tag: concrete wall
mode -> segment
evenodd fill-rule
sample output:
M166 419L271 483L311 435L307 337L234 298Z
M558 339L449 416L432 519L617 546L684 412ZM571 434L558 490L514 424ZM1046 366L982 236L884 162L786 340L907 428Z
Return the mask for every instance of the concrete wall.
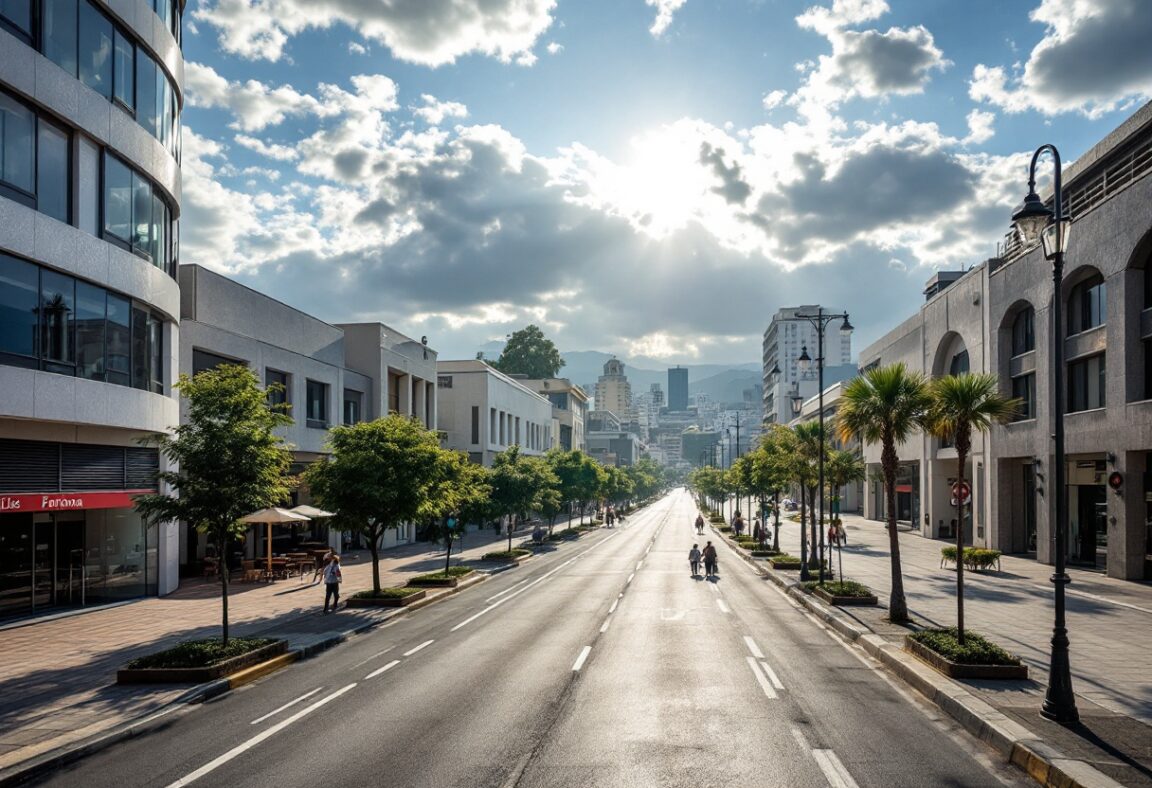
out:
M451 377L451 386L444 385L439 388L440 429L446 433L445 447L466 452L489 467L496 454L515 444L520 445L522 455L540 456L551 447L553 410L548 399L479 361L443 361L438 364L438 373L441 378ZM472 443L472 406L479 407L479 443ZM516 434L516 422L520 424L519 441ZM500 427L502 420L505 426L502 435ZM496 423L493 429L493 411Z

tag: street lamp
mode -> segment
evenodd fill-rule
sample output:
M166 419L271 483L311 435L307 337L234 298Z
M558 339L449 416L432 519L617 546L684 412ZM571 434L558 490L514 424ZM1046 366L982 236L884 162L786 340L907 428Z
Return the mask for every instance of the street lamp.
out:
M822 585L825 579L824 497L825 439L824 410L823 392L824 388L824 335L826 327L834 320L843 320L839 330L842 337L849 337L854 329L850 323L848 313L836 314L826 313L821 306L815 314L797 313L795 317L806 320L816 329L818 341L817 353L819 446L818 459L818 512L819 580ZM807 371L812 359L808 355L805 345L798 360L801 370Z
M1065 614L1065 586L1070 581L1065 569L1066 557L1067 510L1065 479L1066 470L1064 451L1064 363L1061 294L1064 260L1071 220L1063 214L1061 161L1058 150L1052 144L1045 144L1036 150L1030 163L1027 196L1012 217L1022 242L1029 245L1040 238L1045 258L1052 261L1053 290L1051 303L1053 339L1052 344L1052 369L1054 436L1055 542L1054 573L1051 579L1055 588L1055 617L1052 637L1048 688L1041 712L1042 716L1065 725L1075 724L1079 718L1071 682L1069 648ZM1049 209L1035 191L1035 169L1040 156L1046 152L1051 153L1054 169L1054 209Z
M810 578L810 574L808 568L808 537L803 526L801 529L801 559L800 580L806 583ZM792 412L794 417L799 416L802 410L804 398L800 395L798 382L791 397ZM800 490L801 506L805 503L803 483L800 483ZM807 355L805 348L803 355Z

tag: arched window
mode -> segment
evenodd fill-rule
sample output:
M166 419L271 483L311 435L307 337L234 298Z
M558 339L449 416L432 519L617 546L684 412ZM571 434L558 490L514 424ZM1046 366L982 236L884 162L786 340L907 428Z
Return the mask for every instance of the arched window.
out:
M1106 284L1102 276L1097 273L1072 288L1068 303L1068 335L1073 335L1104 324L1106 317Z
M953 356L950 363L948 374L952 376L959 375L970 371L969 355L967 349L960 351Z
M1021 310L1017 315L1013 323L1012 332L1012 355L1017 356L1035 349L1034 324L1034 310L1031 306Z

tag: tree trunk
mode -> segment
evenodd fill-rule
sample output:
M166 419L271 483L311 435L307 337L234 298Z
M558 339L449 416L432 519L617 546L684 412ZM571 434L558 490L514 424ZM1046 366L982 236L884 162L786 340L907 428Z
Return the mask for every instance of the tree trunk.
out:
M382 529L373 528L371 532L369 543L370 554L372 559L372 577L374 594L379 594L381 587L379 567L379 540L383 533Z
M229 601L228 597L229 589L229 573L227 559L227 536L222 541L222 546L220 552L220 568L222 591L222 644L227 645L229 641Z
M514 516L509 514L507 523L508 547L508 552L511 553L512 547L512 540L513 530Z
M779 553L780 512L780 498L778 490L774 495L774 527L773 550Z
M956 566L957 570L957 640L960 645L965 645L964 598L964 563L963 559L964 543L964 524L965 506L961 488L964 483L964 473L966 460L969 449L969 438L962 429L957 429L956 442L958 465L957 488L957 505L958 517L955 537L957 554Z
M805 488L802 483L800 486L800 499L801 552L802 563L807 564L807 559L808 536L807 527L807 507L805 497Z
M898 462L893 436L885 435L883 439L882 465L887 506L887 529L889 533L891 573L891 589L889 605L889 619L894 623L906 623L908 619L907 605L903 587L899 539L897 527L896 496L896 477Z
M819 518L819 511L816 505L816 492L818 488L814 486L809 489L808 500L809 506L812 510L809 517L810 530L811 538L810 543L809 568L819 568L821 557L818 553L819 537L819 533L818 529L822 527L822 523L817 522Z
M447 574L450 567L450 560L451 552L453 541L451 534L449 533L446 538L447 549L446 553L445 574Z

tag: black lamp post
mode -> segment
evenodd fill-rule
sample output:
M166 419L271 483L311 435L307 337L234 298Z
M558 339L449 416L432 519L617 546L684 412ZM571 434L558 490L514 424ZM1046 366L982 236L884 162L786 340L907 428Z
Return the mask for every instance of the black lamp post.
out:
M801 527L801 558L800 581L807 582L810 578L808 563L808 537L806 529ZM793 417L799 416L803 406L803 398L799 392L798 383L791 398ZM805 503L805 491L803 483L800 483L800 504L802 513L809 510L804 509ZM812 506L810 501L807 506Z
M1051 579L1055 588L1055 612L1048 687L1041 713L1044 717L1065 725L1075 724L1079 719L1071 682L1069 648L1065 612L1065 587L1069 580L1065 569L1066 557L1067 510L1065 479L1066 471L1064 451L1064 363L1061 289L1065 254L1071 221L1063 215L1061 162L1058 150L1052 144L1046 144L1035 150L1029 169L1028 192L1023 203L1012 216L1022 241L1027 244L1041 240L1045 258L1052 261L1053 270L1052 319L1052 383L1053 387L1055 524L1053 531L1055 540L1054 573ZM1051 153L1054 166L1054 210L1047 207L1035 191L1035 169L1040 156L1046 152Z
M818 340L817 366L818 372L818 413L819 435L818 478L818 508L819 580L822 585L825 580L824 495L825 436L823 397L824 383L823 379L824 363L824 333L828 324L835 320L842 320L840 331L841 336L849 336L853 330L847 313L837 314L827 314L821 306L816 314L797 313L795 317L807 320L816 329ZM805 346L798 361L801 370L806 371L811 361Z

